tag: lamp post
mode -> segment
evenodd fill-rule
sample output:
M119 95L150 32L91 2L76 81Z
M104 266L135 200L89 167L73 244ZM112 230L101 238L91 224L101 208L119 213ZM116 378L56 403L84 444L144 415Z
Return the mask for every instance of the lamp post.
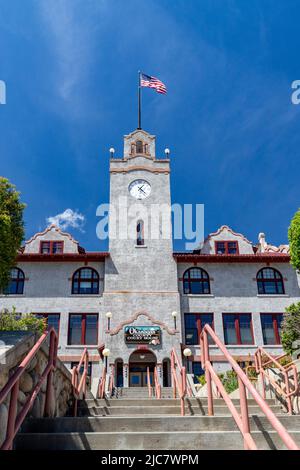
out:
M187 348L186 347L183 351L183 354L186 359L187 363L187 369L189 374L190 370L190 367L189 366L190 362L188 358L192 355L192 353L191 349Z
M110 354L110 349L106 348L105 348L102 353L105 359L105 366L107 372L108 364L108 358Z
M172 314L171 314L174 320L174 325L175 331L177 327L176 320L177 316L177 312L175 311L173 311Z
M106 313L107 323L107 329L110 330L110 325L112 314L112 312L108 312Z
M168 148L167 147L164 151L167 158L169 158L170 154L170 149Z
M110 154L110 157L113 158L114 158L115 150L112 146L109 150Z

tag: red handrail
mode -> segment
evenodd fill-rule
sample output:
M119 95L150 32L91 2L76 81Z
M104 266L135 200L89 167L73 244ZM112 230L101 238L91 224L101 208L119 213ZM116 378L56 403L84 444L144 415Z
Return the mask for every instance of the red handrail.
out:
M214 416L212 386L212 381L214 382L220 394L223 398L231 413L238 427L242 434L244 441L244 448L257 451L257 447L251 435L249 417L246 389L248 390L272 426L278 433L280 437L289 450L299 450L298 446L282 424L275 415L270 408L251 383L246 375L231 355L225 346L220 340L210 326L207 323L202 330L200 337L201 355L201 360L202 366L205 371L205 376L207 384L208 400L208 414ZM214 370L210 360L209 349L208 334L212 338L214 342L219 348L237 375L239 384L240 410L241 416L239 413L225 389L220 379Z
M150 370L148 366L147 368L147 378L148 394L149 398L153 397L152 396L152 388L151 383Z
M72 372L72 382L74 397L74 416L77 416L77 406L78 400L83 392L83 399L86 395L86 392L88 372L89 354L86 347L83 352L80 360L78 365L73 367ZM80 382L79 380L80 370L83 365L83 371L81 375Z
M105 366L103 369L103 373L101 378L100 378L98 390L98 397L101 399L103 399L105 395L105 391L106 381L107 371Z
M0 393L0 404L2 404L10 392L10 400L6 436L0 450L11 450L14 439L27 414L31 408L40 390L43 383L47 378L46 396L44 412L44 416L49 416L51 411L50 409L51 403L51 396L53 392L53 384L52 382L53 374L56 364L58 337L53 327L50 330L43 333L26 356L19 365L14 373L10 378ZM20 379L24 372L43 344L49 338L49 353L48 362L39 380L31 392L18 414L17 413L17 404Z
M261 347L254 353L255 362L255 366L256 372L260 374L262 387L262 392L263 398L266 398L266 387L265 380L266 378L274 388L278 394L282 396L286 402L289 414L293 414L292 396L297 395L299 391L299 387L298 374L297 368L293 362L288 364L284 366L280 364L279 360L288 355L284 354L274 357L266 351ZM268 372L269 370L268 366L273 365L271 364L275 364L276 368L278 368L282 374L284 378L284 384L278 382L271 377ZM290 386L290 378L289 372L292 372L292 376L294 383L294 387L291 391ZM266 357L270 360L264 362L262 357Z
M176 398L176 392L178 391L179 396L181 404L181 415L184 416L185 414L185 407L184 400L186 395L187 389L186 372L186 368L182 366L179 360L176 352L174 347L171 352L171 371L173 387L173 397ZM178 378L177 373L178 369L180 373L180 379Z
M155 397L158 399L162 398L161 397L161 386L159 382L157 367L155 367L154 370L154 377L155 393Z

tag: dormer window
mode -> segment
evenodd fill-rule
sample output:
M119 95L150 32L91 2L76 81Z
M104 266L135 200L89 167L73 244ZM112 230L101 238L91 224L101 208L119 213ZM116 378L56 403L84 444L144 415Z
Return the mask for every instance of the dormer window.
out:
M40 253L43 254L59 254L63 253L63 241L41 241L40 244Z
M238 242L236 241L216 241L215 244L215 248L216 254L237 254L239 253L238 246Z
M142 141L137 141L136 144L136 154L140 154L144 153L144 146Z

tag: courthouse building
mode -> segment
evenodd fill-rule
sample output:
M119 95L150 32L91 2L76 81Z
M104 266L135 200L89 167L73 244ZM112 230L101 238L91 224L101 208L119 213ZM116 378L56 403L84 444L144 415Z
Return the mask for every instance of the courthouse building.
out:
M273 354L281 353L280 327L285 307L300 300L300 291L296 273L290 265L288 245L270 246L261 232L255 245L244 236L225 225L208 235L200 249L192 252L173 252L172 232L166 238L152 238L145 222L142 218L136 221L136 237L124 239L117 232L109 236L109 252L89 252L71 236L53 225L34 235L27 241L18 256L7 293L0 296L0 309L15 307L17 312L28 313L44 316L50 325L55 327L59 335L59 356L69 368L78 363L83 349L88 346L90 354L90 374L95 382L99 379L103 365L102 354L104 346L109 349L108 365L113 367L117 386L145 386L147 365L152 370L156 364L161 382L165 386L170 385L170 354L173 347L181 355L184 348L190 348L192 354L188 360L188 371L201 374L199 336L204 324L209 323L237 360L242 363L250 360L258 346L262 345ZM124 137L124 153L122 158L110 158L110 203L117 206L121 196L130 208L133 203L150 210L151 205L159 204L169 208L171 218L170 163L169 158L158 158L155 149L155 137L142 130L137 130ZM226 367L222 353L212 346L211 351L212 361L220 372Z

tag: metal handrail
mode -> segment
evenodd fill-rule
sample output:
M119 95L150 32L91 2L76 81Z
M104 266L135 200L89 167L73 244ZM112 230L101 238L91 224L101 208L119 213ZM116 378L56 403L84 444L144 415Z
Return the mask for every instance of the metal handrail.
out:
M148 394L149 398L153 397L152 396L152 387L151 385L150 370L148 365L147 370L147 378Z
M77 416L77 410L78 400L81 396L81 393L84 399L86 395L87 381L88 373L89 353L86 347L83 352L80 360L78 365L73 367L72 372L72 382L74 397L74 416ZM80 371L83 364L83 371L81 375L80 381L79 382Z
M105 389L106 381L107 371L105 366L103 369L103 373L101 377L99 382L98 393L98 397L101 399L103 399L105 395Z
M111 365L111 372L109 378L109 383L108 388L110 396L111 397L113 393L114 385L115 366L113 365Z
M157 367L155 365L154 372L154 377L155 393L155 397L158 399L162 398L161 397L161 386L159 382Z
M243 436L245 449L257 450L257 446L253 439L250 429L247 395L246 390L250 393L272 426L278 433L280 437L289 450L299 450L298 446L285 428L272 411L266 402L257 391L248 378L210 326L207 323L202 330L200 337L201 355L201 359L202 367L205 371L205 376L207 385L208 399L208 415L214 415L212 385L213 380L219 392L229 409L237 425ZM209 349L208 335L212 338L214 342L219 348L237 375L239 387L240 407L240 414L225 389L220 379L214 370L210 360Z
M281 395L286 402L289 414L293 414L292 396L298 395L299 390L299 386L297 366L292 362L284 366L280 364L279 360L288 355L284 354L276 357L274 357L266 351L261 347L257 349L254 355L256 372L260 374L262 387L262 392L263 398L266 398L266 385L265 380L266 378L274 388L279 395ZM272 378L268 372L271 364L275 364L276 368L278 368L284 377L284 386ZM289 373L291 370L294 383L294 387L291 391L290 386L290 378ZM270 360L263 362L263 361L263 357L266 357Z
M184 416L185 414L185 406L184 401L187 391L186 368L182 366L179 360L176 352L174 347L171 352L171 371L173 387L173 398L176 398L176 392L178 391L181 407L181 415ZM180 373L180 381L177 375L177 369Z
M10 392L10 399L6 435L0 450L11 450L14 439L24 420L31 408L45 380L47 379L46 394L44 413L45 417L51 415L51 396L53 393L53 372L56 366L58 339L57 334L53 327L50 330L43 333L26 356L19 365L14 373L0 392L0 404L2 404ZM43 344L49 338L49 355L48 362L39 380L26 400L18 414L17 415L18 400L18 396L20 379L26 370L27 367L35 356Z

